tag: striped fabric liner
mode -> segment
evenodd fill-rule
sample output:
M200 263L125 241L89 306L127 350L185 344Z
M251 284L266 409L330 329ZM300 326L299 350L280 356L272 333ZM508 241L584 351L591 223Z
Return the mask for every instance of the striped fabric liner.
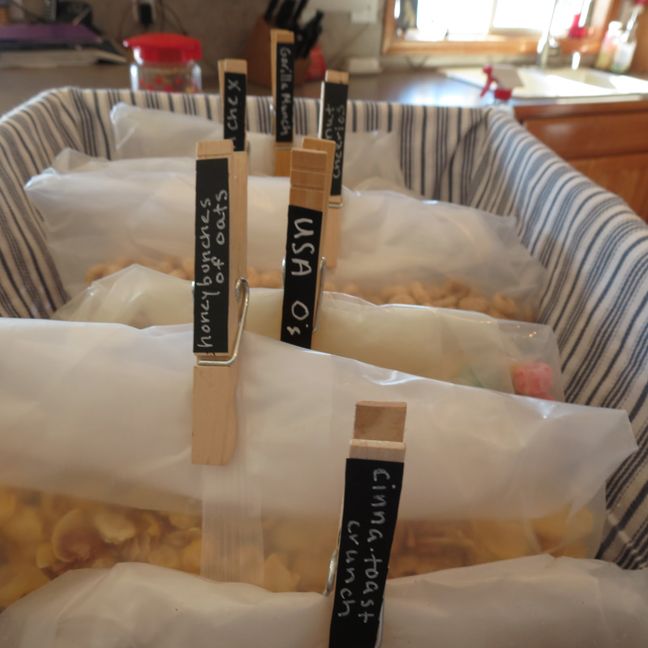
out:
M426 197L460 203L517 219L521 240L549 271L549 280L541 302L541 321L554 327L558 338L569 402L625 409L629 413L641 450L625 462L608 483L608 516L600 556L628 568L648 566L648 278L648 227L617 197L601 189L549 151L502 111L414 106L351 101L348 121L351 131L396 131L401 135L400 162L408 186ZM30 177L46 168L61 149L71 147L92 155L111 157L113 142L108 113L119 100L140 106L215 118L220 105L216 95L176 95L110 90L81 90L71 88L45 92L0 120L0 315L45 318L67 299L45 243L40 217L29 204L21 187ZM248 128L253 131L271 132L270 98L249 97L248 102ZM315 134L318 115L318 101L298 98L295 107L296 131L300 134Z

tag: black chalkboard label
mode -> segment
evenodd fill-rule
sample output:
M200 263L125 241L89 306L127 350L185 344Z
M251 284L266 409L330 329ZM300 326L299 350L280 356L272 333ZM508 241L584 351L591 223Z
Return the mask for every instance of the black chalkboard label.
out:
M282 311L281 340L305 348L311 348L317 288L317 280L320 258L320 243L322 223L322 212L291 205L288 211L288 224L286 244L284 290Z
M324 94L321 117L320 138L335 141L336 147L333 167L331 196L339 196L342 192L342 186L344 151L344 144L346 124L346 114L348 90L348 85L328 82L324 84Z
M226 72L223 74L224 80L224 88L222 93L224 125L224 139L234 139L234 151L245 151L245 137L247 78L245 74Z
M199 159L196 164L195 253L194 312L194 353L225 353L229 351L228 328L229 266L229 210L228 159Z
M278 43L276 53L276 80L275 115L275 142L293 142L293 105L294 83L294 43Z
M378 642L385 585L387 577L389 560L397 518L404 468L403 462L378 461L361 459L347 459L345 484L344 505L341 525L335 595L331 623L329 648L374 648Z

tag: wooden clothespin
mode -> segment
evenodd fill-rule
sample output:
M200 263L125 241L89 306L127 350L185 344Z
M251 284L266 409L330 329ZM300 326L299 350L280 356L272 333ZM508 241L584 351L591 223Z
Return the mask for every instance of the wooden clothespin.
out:
M234 143L234 151L246 151L246 105L247 83L247 61L243 59L223 59L218 61L218 72L221 97L221 117L224 128L224 139L232 139Z
M344 149L349 75L345 72L328 70L321 88L320 106L319 137L323 139L335 141L336 146L329 203L330 209L327 219L327 228L324 243L324 254L327 260L327 266L332 268L336 266L340 246L342 195Z
M247 153L233 152L233 140L199 142L197 146L196 179L194 315L194 338L193 349L197 360L193 378L192 463L220 465L228 463L235 451L237 434L236 396L239 368L237 359L248 303L248 288L246 279L247 175Z
M284 289L281 328L281 340L301 347L310 348L316 319L321 271L321 258L320 249L323 220L327 202L328 186L326 173L327 157L323 151L299 149L293 149L291 155L290 190L284 274Z
M288 30L274 29L271 32L271 61L272 91L274 110L273 126L275 137L275 176L288 176L290 172L290 153L293 141L293 106L294 84L294 33Z
M345 490L335 577L335 590L328 648L374 648L380 645L384 593L397 518L404 471L405 445L403 441L407 404L399 402L366 402L357 402L353 437L345 469Z
M306 136L303 140L303 148L309 150L316 150L324 152L327 156L327 163L325 172L327 185L330 187L331 183L336 145L334 141ZM321 240L322 256L325 258L327 267L332 267L328 261L326 246L327 238L327 232L329 227L330 201L330 188L325 207Z

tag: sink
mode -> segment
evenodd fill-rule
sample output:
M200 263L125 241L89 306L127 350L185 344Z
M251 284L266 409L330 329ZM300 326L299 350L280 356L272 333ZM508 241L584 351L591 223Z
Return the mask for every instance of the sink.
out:
M521 67L516 69L518 74L524 85L513 90L513 98L528 99L535 98L598 97L611 97L633 95L648 95L648 81L625 75L619 75L586 68L573 70L569 68L543 69L535 67ZM448 77L480 87L484 85L486 77L481 68L447 68L441 71Z

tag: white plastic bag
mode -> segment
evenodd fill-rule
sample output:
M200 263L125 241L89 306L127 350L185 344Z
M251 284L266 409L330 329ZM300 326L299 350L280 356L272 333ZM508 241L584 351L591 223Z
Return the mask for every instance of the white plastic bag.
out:
M123 103L114 105L110 115L115 139L115 159L173 157L182 156L195 157L197 141L223 138L223 127L222 123L191 115L151 109L143 109ZM252 132L247 132L246 139L249 149L248 172L253 175L272 175L274 167L274 138L270 135ZM301 145L301 137L297 137L294 145Z
M637 447L625 412L548 402L433 381L322 353L307 351L252 334L244 334L238 395L239 435L235 457L228 466L203 468L190 463L192 366L192 334L189 326L156 327L140 330L122 325L0 319L0 442L2 575L0 605L5 605L64 571L85 566L108 566L119 560L145 561L195 571L202 550L202 574L219 579L263 583L271 589L321 590L335 542L346 457L357 399L400 401L408 403L406 435L408 453L391 573L395 576L543 552L583 556L593 556L599 541L604 506L599 494L606 478Z
M115 137L115 159L153 157L195 156L196 143L202 139L222 139L222 124L198 116L175 113L162 110L144 109L119 102L111 111L111 120ZM391 189L408 192L400 166L400 140L396 132L381 132L353 133L346 130L343 177L345 186L360 189L364 187ZM274 175L274 135L247 131L250 156L249 173L253 175ZM302 136L295 136L294 147L301 147Z
M516 236L514 220L451 204L424 202L389 192L345 193L340 252L337 269L327 275L327 289L363 296L370 301L416 303L483 311L498 317L530 320L544 280L544 268L529 255ZM44 218L48 242L68 294L78 294L86 280L102 276L131 262L157 261L159 269L191 271L194 246L194 161L189 158L109 161L89 160L88 166L76 163L73 170L65 171L66 162L72 156L68 153L58 157L55 165L30 181L25 190ZM251 283L278 288L285 245L289 186L286 178L250 177L248 197L248 257Z
M82 645L97 648L177 648L184 645L194 648L325 648L328 644L331 600L316 594L272 594L249 585L213 583L191 576L146 565L122 564L111 569L70 573L8 608L0 617L0 647L5 648L75 648ZM605 562L539 556L389 581L386 590L382 648L426 648L432 645L448 648L500 648L504 646L531 648L644 648L648 643L648 570L626 571Z
M144 109L124 103L118 103L112 109L110 115L115 142L116 159L126 158L194 156L197 142L203 139L223 139L223 126L222 122L197 117L193 115L150 109Z
M485 387L511 393L563 400L558 349L554 334L549 327L537 324L497 320L480 313L402 305L377 306L340 293L323 293L317 317L318 327L313 336L312 349L318 350L413 374L460 384ZM193 300L190 282L135 264L93 283L53 315L58 320L123 323L141 328L148 326L190 323L193 319ZM252 289L246 330L279 339L280 335L282 292L268 289Z

